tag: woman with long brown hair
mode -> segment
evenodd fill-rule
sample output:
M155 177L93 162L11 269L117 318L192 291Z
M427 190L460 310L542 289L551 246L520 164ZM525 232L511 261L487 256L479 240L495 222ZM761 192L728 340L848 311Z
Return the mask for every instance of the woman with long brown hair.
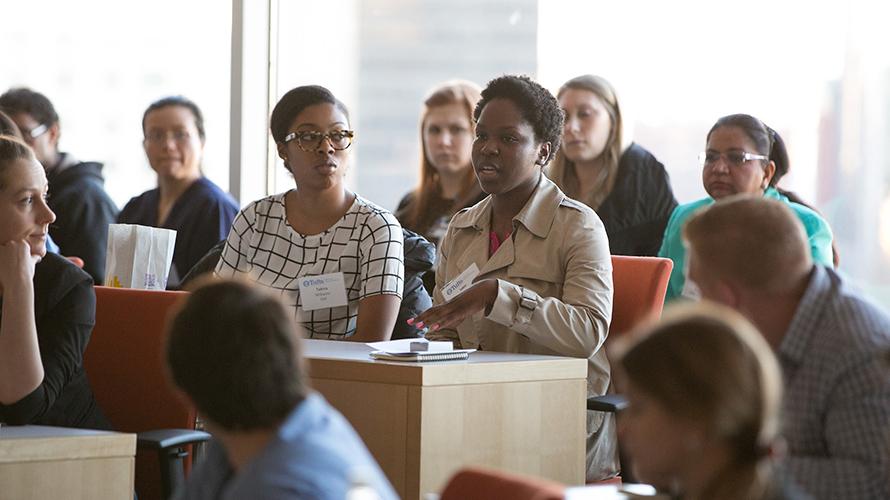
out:
M673 194L665 168L650 152L633 142L625 147L622 132L622 115L615 91L608 81L596 75L582 75L566 82L556 95L567 116L563 132L563 145L546 173L567 195L585 203L596 211L605 226L612 254L644 256L655 256L659 248L665 226L677 202Z
M419 185L401 200L395 214L403 226L422 235L435 245L443 237L452 215L461 209L473 205L484 198L472 167L471 154L475 126L472 117L473 110L480 97L480 87L474 83L462 80L453 80L441 84L434 88L425 100L420 122L421 146L420 178Z

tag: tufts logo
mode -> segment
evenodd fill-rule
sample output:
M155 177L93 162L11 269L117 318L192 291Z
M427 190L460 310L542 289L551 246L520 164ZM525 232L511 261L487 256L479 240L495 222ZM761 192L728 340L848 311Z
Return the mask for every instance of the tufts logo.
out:
M306 287L322 285L324 284L324 280L320 279L305 279L303 282L303 286Z

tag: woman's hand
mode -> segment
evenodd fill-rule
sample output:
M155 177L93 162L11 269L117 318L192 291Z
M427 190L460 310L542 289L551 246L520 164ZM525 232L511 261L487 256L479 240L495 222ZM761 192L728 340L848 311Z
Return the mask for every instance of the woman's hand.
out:
M9 290L14 289L22 283L30 282L33 278L36 264L39 260L39 256L34 256L30 254L30 246L25 240L12 240L0 245L0 290Z
M442 329L453 329L460 325L465 319L480 311L489 312L497 297L498 287L498 279L485 279L477 282L472 286L447 303L430 308L414 318L409 319L407 323L419 328L429 327L430 332Z

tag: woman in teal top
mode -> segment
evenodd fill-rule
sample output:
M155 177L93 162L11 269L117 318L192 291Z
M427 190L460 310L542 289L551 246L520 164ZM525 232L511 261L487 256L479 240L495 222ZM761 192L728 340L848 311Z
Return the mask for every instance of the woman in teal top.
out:
M701 200L678 206L669 219L658 256L672 259L674 266L670 278L666 295L667 302L683 295L695 298L696 292L687 286L685 273L686 253L682 238L682 228L687 219L699 208L709 205L722 198L737 194L758 194L785 202L799 217L808 235L813 259L818 263L831 267L834 262L831 231L826 221L814 210L801 203L793 194L782 191L776 187L777 182L789 169L788 155L783 141L779 135L756 118L742 113L720 118L708 133L706 151L700 155L703 184L709 196Z

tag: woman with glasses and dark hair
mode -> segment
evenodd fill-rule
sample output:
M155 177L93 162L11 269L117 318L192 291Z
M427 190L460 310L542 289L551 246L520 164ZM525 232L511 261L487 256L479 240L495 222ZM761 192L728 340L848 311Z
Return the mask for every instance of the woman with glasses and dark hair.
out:
M177 230L172 267L166 288L178 288L180 280L211 248L227 236L239 207L235 200L202 174L201 167L205 137L202 113L195 103L181 96L162 98L151 104L144 113L142 123L144 138L143 144L150 166L157 173L158 187L131 199L118 216L118 222Z
M612 254L643 256L655 256L660 246L666 223L677 203L672 191L666 169L651 153L636 143L623 144L621 111L614 88L606 79L593 75L582 75L567 81L556 95L567 116L563 132L563 144L546 173L568 196L583 202L595 210L605 226Z
M827 223L816 211L801 203L789 199L788 193L777 189L778 180L789 170L789 158L784 142L778 134L755 117L743 114L735 114L722 117L711 127L706 139L706 151L700 154L704 187L709 196L694 202L678 206L673 212L666 228L659 256L672 259L674 264L667 289L666 300L672 300L682 296L698 298L698 291L694 283L687 281L685 270L686 252L682 239L682 228L686 221L698 208L709 205L724 197L742 194L756 195L779 200L788 204L802 222L808 236L813 259L819 264L833 266L832 233Z
M216 274L225 277L241 274L277 291L292 308L296 317L311 338L368 342L389 339L396 319L403 291L403 236L401 226L392 214L350 191L344 180L350 157L350 146L355 137L346 108L327 88L311 85L294 88L283 96L272 111L270 127L280 157L295 180L295 188L251 203L238 214L216 267Z
M0 422L17 425L32 424L99 429L111 428L97 406L83 367L83 358L95 320L95 297L91 277L66 259L46 251L48 228L57 218L47 204L48 181L44 169L29 146L14 136L0 135L0 309Z
M490 81L474 111L476 125L472 156L475 172L487 199L454 215L439 248L433 307L411 321L417 328L429 327L428 339L445 338L466 347L493 351L568 356L586 359L588 364L587 395L604 395L610 384L609 364L602 346L607 336L612 309L612 269L606 232L595 212L585 205L569 198L541 172L559 148L564 116L557 100L545 89L528 77L507 75ZM598 412L587 412L587 480L600 480L617 475L616 439L613 416Z

